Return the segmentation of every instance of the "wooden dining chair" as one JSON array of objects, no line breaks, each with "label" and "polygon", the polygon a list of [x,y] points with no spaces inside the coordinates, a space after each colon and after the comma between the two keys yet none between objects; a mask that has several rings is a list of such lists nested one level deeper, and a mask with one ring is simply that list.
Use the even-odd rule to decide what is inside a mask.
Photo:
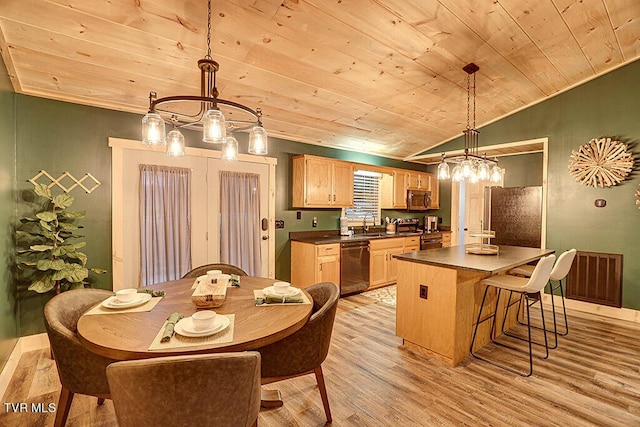
[{"label": "wooden dining chair", "polygon": [[198,355],[175,356],[117,362],[110,365],[106,371],[119,427],[164,426],[195,426],[242,427],[257,426],[257,420],[260,407],[260,354],[256,352],[235,352]]},{"label": "wooden dining chair", "polygon": [[306,289],[312,297],[314,306],[308,323],[292,335],[267,346],[257,349],[262,356],[262,385],[309,374],[315,374],[328,423],[332,422],[332,418],[321,364],[323,363],[328,353],[339,296],[339,289],[336,284],[329,282],[323,282],[311,286]]},{"label": "wooden dining chair", "polygon": [[210,270],[221,270],[223,274],[235,274],[239,276],[247,276],[247,273],[239,267],[230,264],[220,263],[216,263],[212,264],[208,264],[197,267],[191,270],[184,275],[181,279],[190,278],[196,278],[199,276],[204,275]]},{"label": "wooden dining chair", "polygon": [[110,399],[110,393],[106,373],[106,368],[113,360],[94,354],[82,346],[76,334],[76,328],[78,320],[83,313],[96,304],[113,295],[112,292],[96,289],[79,289],[67,291],[53,297],[44,307],[45,325],[62,387],[58,403],[54,426],[65,426],[74,395],[81,394],[98,397],[98,404],[102,404],[105,399]]}]

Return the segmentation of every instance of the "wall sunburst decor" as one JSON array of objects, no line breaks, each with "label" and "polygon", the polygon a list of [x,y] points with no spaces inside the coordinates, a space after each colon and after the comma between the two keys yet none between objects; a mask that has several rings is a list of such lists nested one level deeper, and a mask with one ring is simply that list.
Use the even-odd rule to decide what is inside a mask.
[{"label": "wall sunburst decor", "polygon": [[618,141],[607,138],[591,139],[588,143],[581,145],[577,151],[572,151],[569,162],[569,173],[574,177],[576,181],[583,185],[592,186],[596,188],[609,187],[617,184],[624,180],[633,168],[634,164],[633,153],[629,152],[627,145]]},{"label": "wall sunburst decor", "polygon": [[640,210],[640,190],[637,190],[635,194],[638,199],[637,201],[636,199],[636,204],[639,208]]}]

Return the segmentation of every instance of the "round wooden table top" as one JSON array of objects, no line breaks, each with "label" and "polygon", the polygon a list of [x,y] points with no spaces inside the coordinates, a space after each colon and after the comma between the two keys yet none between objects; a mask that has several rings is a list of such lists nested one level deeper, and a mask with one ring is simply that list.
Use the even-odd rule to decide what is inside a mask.
[{"label": "round wooden table top", "polygon": [[[231,343],[209,344],[185,348],[177,348],[164,351],[150,351],[148,348],[171,313],[180,312],[187,318],[197,310],[191,301],[192,285],[195,279],[191,278],[157,284],[147,287],[156,290],[163,290],[167,293],[158,304],[149,312],[83,315],[78,321],[77,332],[83,346],[95,353],[111,359],[126,360],[176,355],[253,350],[280,340],[292,334],[304,326],[311,315],[313,304],[285,304],[262,307],[256,307],[253,291],[262,289],[274,283],[274,279],[247,276],[241,276],[241,287],[228,287],[225,301],[222,306],[212,309],[221,314],[235,314],[233,341]],[[311,302],[312,297],[303,290]]]}]

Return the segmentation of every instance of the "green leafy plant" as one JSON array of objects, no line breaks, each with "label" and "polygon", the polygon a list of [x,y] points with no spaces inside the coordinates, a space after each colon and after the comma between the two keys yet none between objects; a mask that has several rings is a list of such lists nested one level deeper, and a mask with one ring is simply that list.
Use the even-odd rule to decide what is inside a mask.
[{"label": "green leafy plant", "polygon": [[68,211],[74,200],[73,196],[66,194],[52,195],[50,189],[45,185],[36,183],[34,191],[37,195],[47,199],[43,210],[35,213],[35,217],[25,217],[21,219],[16,231],[16,238],[18,249],[17,263],[19,268],[27,273],[27,279],[30,283],[28,289],[40,293],[44,293],[54,290],[58,293],[71,289],[90,287],[88,279],[90,271],[103,275],[107,270],[86,267],[87,255],[79,250],[84,247],[86,242],[76,240],[85,236],[75,234],[82,226],[75,223],[86,216],[86,211]]}]

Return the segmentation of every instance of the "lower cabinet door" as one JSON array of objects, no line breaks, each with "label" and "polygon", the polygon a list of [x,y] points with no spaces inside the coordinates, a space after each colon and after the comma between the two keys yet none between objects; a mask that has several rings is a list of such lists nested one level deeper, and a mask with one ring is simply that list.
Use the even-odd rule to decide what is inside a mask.
[{"label": "lower cabinet door", "polygon": [[316,283],[325,282],[332,282],[340,286],[340,260],[339,255],[327,255],[325,256],[318,256],[317,260],[318,264],[317,279]]},{"label": "lower cabinet door", "polygon": [[380,285],[387,283],[387,251],[384,249],[380,250],[372,250],[370,253],[370,287]]}]

